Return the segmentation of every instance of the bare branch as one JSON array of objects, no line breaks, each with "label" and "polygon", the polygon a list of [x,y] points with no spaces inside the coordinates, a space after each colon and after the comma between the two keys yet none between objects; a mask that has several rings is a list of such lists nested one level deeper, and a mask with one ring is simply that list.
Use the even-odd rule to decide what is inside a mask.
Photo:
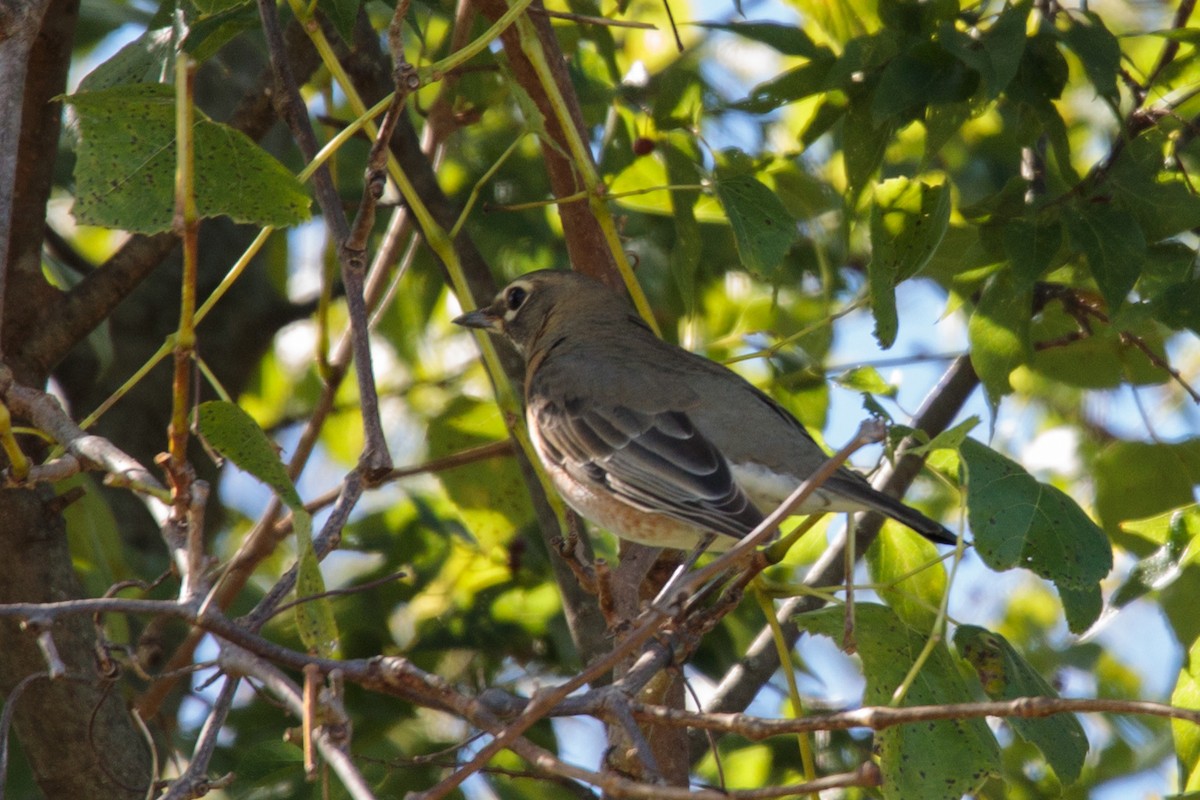
[{"label": "bare branch", "polygon": [[160,527],[166,526],[170,509],[161,499],[167,495],[166,490],[149,471],[106,439],[88,434],[78,427],[52,395],[14,383],[11,372],[5,367],[0,366],[0,391],[10,408],[19,415],[31,421],[34,426],[48,434],[69,453],[84,464],[95,464],[115,478],[128,481],[147,487],[151,492],[139,495]]}]

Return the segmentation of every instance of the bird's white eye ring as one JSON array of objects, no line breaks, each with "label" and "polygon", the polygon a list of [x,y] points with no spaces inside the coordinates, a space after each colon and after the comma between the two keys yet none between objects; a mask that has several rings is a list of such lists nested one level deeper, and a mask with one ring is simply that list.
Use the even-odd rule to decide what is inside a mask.
[{"label": "bird's white eye ring", "polygon": [[517,311],[526,299],[528,295],[527,291],[519,286],[509,288],[505,298],[507,307],[511,311]]}]

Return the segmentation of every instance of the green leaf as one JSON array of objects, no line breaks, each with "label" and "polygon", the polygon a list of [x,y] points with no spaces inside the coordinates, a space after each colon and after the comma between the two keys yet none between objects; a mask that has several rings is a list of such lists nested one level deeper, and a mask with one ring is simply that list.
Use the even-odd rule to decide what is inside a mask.
[{"label": "green leaf", "polygon": [[[878,732],[876,745],[883,774],[883,796],[889,800],[956,800],[977,790],[988,777],[1000,774],[999,746],[983,719],[962,720],[937,720],[893,727]],[[865,705],[887,705],[924,648],[930,634],[910,628],[885,606],[861,602],[855,606],[855,638],[866,681]],[[900,706],[954,704],[973,700],[945,643],[935,645]],[[843,609],[829,608],[795,617],[799,629],[841,641],[844,621]]]},{"label": "green leaf", "polygon": [[802,149],[807,149],[824,135],[846,115],[848,107],[844,100],[836,95],[829,95],[822,99],[813,114],[799,134],[799,139]]},{"label": "green leaf", "polygon": [[1173,285],[1162,292],[1153,302],[1154,315],[1157,320],[1174,329],[1188,329],[1200,335],[1200,279]]},{"label": "green leaf", "polygon": [[1008,96],[1014,101],[1039,107],[1061,96],[1069,76],[1069,66],[1061,53],[1055,36],[1041,31],[1026,40],[1016,74],[1007,89]]},{"label": "green leaf", "polygon": [[1029,360],[1032,353],[1030,342],[1030,322],[1032,311],[1032,288],[1018,288],[1011,270],[1002,270],[989,280],[968,323],[971,362],[983,384],[993,407],[1012,390],[1009,378],[1012,371]]},{"label": "green leaf", "polygon": [[881,163],[895,127],[894,122],[889,119],[876,125],[869,105],[865,100],[857,99],[849,105],[842,127],[843,158],[850,198],[857,198]]},{"label": "green leaf", "polygon": [[1025,219],[1014,219],[1003,222],[1002,241],[1005,254],[1011,265],[1014,288],[1024,291],[1032,289],[1034,284],[1054,263],[1062,245],[1062,226],[1056,219],[1043,222]]},{"label": "green leaf", "polygon": [[1124,383],[1139,385],[1161,384],[1169,378],[1165,371],[1153,363],[1143,350],[1125,337],[1125,333],[1136,335],[1149,350],[1166,360],[1161,328],[1149,321],[1125,326],[1121,330],[1111,325],[1092,326],[1091,332],[1081,336],[1079,321],[1058,303],[1050,303],[1032,324],[1031,340],[1038,344],[1029,363],[1031,369],[1059,383],[1082,388],[1114,388]]},{"label": "green leaf", "polygon": [[1115,103],[1119,100],[1117,78],[1120,66],[1121,52],[1116,38],[1105,26],[1100,16],[1090,11],[1077,11],[1063,16],[1068,20],[1067,26],[1060,34],[1064,43],[1079,57],[1090,80],[1101,96]]},{"label": "green leaf", "polygon": [[926,132],[923,160],[923,164],[929,164],[945,145],[973,115],[974,111],[969,102],[927,105],[923,122]]},{"label": "green leaf", "polygon": [[867,268],[873,312],[876,324],[875,335],[881,346],[886,349],[894,343],[898,327],[894,290],[897,284],[919,272],[929,261],[947,231],[951,207],[950,189],[946,184],[930,184],[905,178],[897,178],[882,182],[876,188],[870,223],[872,256]]},{"label": "green leaf", "polygon": [[830,184],[805,170],[801,164],[796,162],[786,162],[779,167],[771,170],[770,176],[773,181],[776,195],[794,218],[800,221],[806,221],[832,211],[840,210],[842,206],[841,195]]},{"label": "green leaf", "polygon": [[200,404],[196,412],[196,422],[201,435],[219,453],[272,489],[284,504],[291,510],[304,510],[303,504],[275,446],[252,418],[236,404],[224,401],[211,401]]},{"label": "green leaf", "polygon": [[[171,230],[174,213],[175,129],[174,95],[171,87],[154,84],[140,84],[72,95],[66,99],[77,111],[81,138],[75,169],[77,192],[74,215],[82,223],[146,233]],[[236,221],[265,226],[286,226],[308,219],[309,199],[302,186],[288,170],[239,131],[201,117],[194,126],[196,173],[196,202],[201,217],[227,215]]]},{"label": "green leaf", "polygon": [[1006,89],[1017,74],[1025,48],[1027,20],[1032,6],[1031,0],[1022,0],[1003,10],[982,37],[982,43],[987,54],[990,68],[984,74],[988,89],[988,99],[993,99]]},{"label": "green leaf", "polygon": [[[223,401],[210,401],[200,405],[196,412],[196,423],[201,435],[217,452],[271,488],[293,514],[293,527],[297,542],[297,569],[296,596],[298,600],[324,594],[325,587],[312,542],[312,519],[302,502],[274,446],[256,422],[236,404]],[[339,637],[330,598],[319,597],[296,604],[295,620],[301,640],[309,651],[325,657],[333,657],[337,653]]]},{"label": "green leaf", "polygon": [[815,43],[801,27],[767,22],[735,22],[731,23],[699,22],[698,27],[729,32],[766,45],[785,55],[809,58],[823,57],[832,55],[828,49]]},{"label": "green leaf", "polygon": [[834,381],[843,387],[854,391],[891,397],[895,397],[898,387],[885,381],[874,367],[866,366],[850,369],[835,377]]},{"label": "green leaf", "polygon": [[1120,308],[1139,277],[1146,250],[1146,241],[1141,228],[1129,212],[1101,203],[1093,203],[1082,209],[1067,206],[1062,209],[1062,215],[1072,246],[1086,256],[1091,273],[1110,308],[1114,310]]},{"label": "green leaf", "polygon": [[980,74],[966,68],[961,61],[953,57],[938,45],[926,42],[912,48],[890,61],[884,69],[873,95],[871,110],[876,123],[880,123],[893,117],[902,116],[915,109],[930,104],[945,104],[965,102],[977,88]]},{"label": "green leaf", "polygon": [[348,43],[353,41],[353,28],[362,0],[318,0],[318,8],[325,13],[334,24],[344,41]]},{"label": "green leaf", "polygon": [[1182,242],[1173,240],[1150,245],[1147,250],[1147,255],[1137,287],[1139,294],[1150,299],[1154,302],[1165,300],[1182,286],[1192,281],[1192,266],[1196,259],[1197,251]]},{"label": "green leaf", "polygon": [[949,429],[943,431],[926,443],[915,447],[910,450],[914,455],[927,455],[939,449],[946,449],[957,450],[961,444],[972,430],[979,425],[980,421],[979,417],[973,415]]},{"label": "green leaf", "polygon": [[879,595],[904,623],[918,630],[932,630],[947,584],[945,565],[936,562],[938,554],[933,544],[927,540],[898,525],[889,524],[884,527],[868,549],[865,558],[871,579]]},{"label": "green leaf", "polygon": [[[1045,680],[1003,636],[974,625],[961,625],[955,630],[954,643],[961,656],[975,669],[985,693],[993,700],[1004,701],[1025,697],[1060,697]],[[1038,747],[1064,786],[1078,781],[1088,750],[1088,740],[1082,726],[1073,714],[1061,714],[1043,718],[1008,718],[1007,722],[1021,737]]]},{"label": "green leaf", "polygon": [[732,108],[750,113],[761,114],[823,91],[827,88],[828,76],[836,61],[831,56],[814,60],[785,72],[752,88],[745,98],[732,104]]},{"label": "green leaf", "polygon": [[1060,584],[1055,586],[1064,610],[1064,614],[1069,630],[1074,633],[1083,633],[1095,624],[1103,612],[1103,597],[1098,583],[1079,587]]},{"label": "green leaf", "polygon": [[783,259],[799,236],[795,221],[779,199],[770,189],[751,175],[742,174],[723,177],[719,171],[715,183],[716,195],[729,219],[734,236],[735,245],[743,266],[752,274],[764,281],[774,284],[779,278],[778,270]]},{"label": "green leaf", "polygon": [[[623,207],[651,214],[668,215],[672,213],[671,193],[665,188],[669,183],[664,163],[655,153],[644,157],[635,159],[608,183],[608,191],[615,196],[615,202]],[[694,176],[690,182],[697,182],[699,178]]]},{"label": "green leaf", "polygon": [[294,609],[294,619],[300,639],[309,652],[327,658],[336,657],[339,647],[339,635],[330,597],[323,596],[326,590],[318,559],[312,544],[311,517],[302,509],[298,512],[293,508],[293,525],[297,543],[297,571],[295,595],[298,602]]},{"label": "green leaf", "polygon": [[958,16],[959,8],[958,0],[931,0],[927,2],[913,2],[909,0],[877,0],[876,7],[880,22],[885,26],[911,36],[924,36],[936,29],[939,22]]},{"label": "green leaf", "polygon": [[1195,503],[1147,518],[1122,522],[1120,528],[1122,532],[1132,534],[1155,544],[1164,545],[1175,535],[1177,526],[1182,524],[1185,530],[1193,531],[1193,538],[1200,534],[1200,506]]},{"label": "green leaf", "polygon": [[[670,200],[675,230],[675,242],[670,254],[670,269],[689,312],[695,310],[695,277],[700,266],[701,252],[701,232],[695,213],[695,207],[701,196],[699,189],[671,189]],[[672,186],[685,186],[697,180],[696,166],[699,156],[694,140],[681,134],[672,134],[658,147],[666,166],[668,180]]]},{"label": "green leaf", "polygon": [[1164,133],[1156,129],[1142,134],[1128,143],[1108,172],[1105,185],[1113,189],[1120,206],[1130,212],[1140,226],[1147,242],[1156,242],[1200,227],[1200,197],[1191,189],[1178,171],[1166,169],[1166,152],[1174,146]]},{"label": "green leaf", "polygon": [[1087,619],[1092,609],[1092,597],[1098,598],[1098,584],[1112,568],[1112,548],[1104,533],[1071,498],[1053,486],[1040,483],[1016,463],[974,440],[966,440],[960,449],[966,473],[968,514],[976,550],[985,564],[998,572],[1020,566],[1056,583],[1065,607],[1069,600],[1075,604],[1066,611],[1072,632],[1084,631],[1096,618]]},{"label": "green leaf", "polygon": [[1032,104],[1031,109],[1041,123],[1054,155],[1056,164],[1064,182],[1074,185],[1080,182],[1080,177],[1071,160],[1070,139],[1066,123],[1055,104],[1044,100]]},{"label": "green leaf", "polygon": [[213,3],[225,6],[224,10],[192,21],[186,38],[183,43],[184,48],[197,62],[202,63],[212,57],[226,44],[242,33],[261,25],[256,6],[249,0],[235,0],[227,3]]},{"label": "green leaf", "polygon": [[[55,483],[54,488],[57,496],[63,504],[63,518],[66,524],[67,538],[74,569],[84,582],[86,590],[93,596],[100,596],[117,582],[135,578],[137,573],[128,562],[133,552],[127,552],[121,529],[106,496],[88,472]],[[117,614],[105,621],[106,625],[117,626],[109,632],[118,641],[128,641],[128,622]],[[74,501],[64,502],[67,498],[74,497],[76,492],[82,493]]]}]

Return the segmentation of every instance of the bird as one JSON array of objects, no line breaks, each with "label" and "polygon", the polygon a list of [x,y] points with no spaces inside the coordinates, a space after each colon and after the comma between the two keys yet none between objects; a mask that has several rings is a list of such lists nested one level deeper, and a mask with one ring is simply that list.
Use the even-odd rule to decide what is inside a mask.
[{"label": "bird", "polygon": [[[568,505],[586,519],[624,539],[655,547],[689,550],[707,542],[715,552],[728,549],[751,531],[829,457],[801,423],[773,399],[729,368],[659,338],[622,295],[594,279],[570,270],[549,269],[526,273],[502,289],[491,304],[454,318],[453,323],[499,335],[511,342],[524,359],[526,421],[533,446],[552,483]],[[843,466],[794,513],[878,511],[936,543],[956,544],[955,534],[922,513],[873,488],[863,476]]]}]

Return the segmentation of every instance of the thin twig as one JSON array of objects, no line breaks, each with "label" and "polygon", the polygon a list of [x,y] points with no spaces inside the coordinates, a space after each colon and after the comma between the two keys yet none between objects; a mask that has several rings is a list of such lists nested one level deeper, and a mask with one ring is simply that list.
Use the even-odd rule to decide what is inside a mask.
[{"label": "thin twig", "polygon": [[581,24],[649,30],[657,30],[657,26],[650,23],[622,20],[550,10],[540,6],[531,6],[528,11],[532,14],[541,14],[553,19],[557,19],[574,22]]},{"label": "thin twig", "polygon": [[217,747],[219,734],[224,725],[235,698],[240,679],[236,676],[226,675],[225,680],[214,701],[205,720],[188,766],[180,776],[174,780],[162,800],[187,800],[207,794],[214,786],[207,776],[209,765]]},{"label": "thin twig", "polygon": [[301,604],[324,598],[338,596],[349,596],[391,583],[407,576],[405,572],[399,571],[368,582],[340,589],[329,590],[319,593],[305,596],[283,604],[276,608],[271,616],[276,616]]},{"label": "thin twig", "polygon": [[[303,701],[299,690],[282,672],[248,651],[227,645],[222,650],[220,661],[223,668],[228,672],[244,675],[262,683],[265,689],[284,703],[297,718],[303,718]],[[375,800],[375,795],[361,773],[348,756],[334,741],[324,726],[319,726],[314,732],[314,740],[325,761],[338,776],[350,796],[356,800]]]},{"label": "thin twig", "polygon": [[[755,741],[778,735],[864,728],[878,731],[899,725],[950,719],[958,720],[983,717],[1006,718],[1039,718],[1069,713],[1099,713],[1161,717],[1188,722],[1200,727],[1200,710],[1144,701],[1034,696],[1001,701],[898,707],[874,706],[827,714],[815,714],[791,719],[768,719],[740,713],[695,712],[658,706],[647,706],[631,700],[630,711],[635,718],[663,725],[739,735]],[[565,713],[596,713],[590,710],[584,711],[575,704],[561,709]]]},{"label": "thin twig", "polygon": [[[355,365],[361,401],[365,443],[362,464],[370,472],[388,470],[391,465],[379,415],[377,395],[374,382],[367,326],[368,322],[362,292],[362,272],[352,267],[342,250],[350,235],[350,228],[327,166],[323,164],[313,173],[312,180],[323,216],[338,246],[349,314]],[[307,162],[316,156],[318,149],[315,135],[290,67],[275,4],[272,0],[256,0],[276,80],[276,98],[281,118],[285,120]]]},{"label": "thin twig", "polygon": [[[488,443],[409,467],[395,468],[378,480],[377,485],[387,484],[401,479],[423,474],[434,474],[492,458],[512,455],[515,446],[510,438],[502,441]],[[305,509],[311,513],[316,513],[335,501],[341,492],[339,488],[314,497],[305,504]],[[276,529],[276,536],[284,535],[290,528],[290,523],[279,523],[280,526],[287,524],[287,529]]]}]

